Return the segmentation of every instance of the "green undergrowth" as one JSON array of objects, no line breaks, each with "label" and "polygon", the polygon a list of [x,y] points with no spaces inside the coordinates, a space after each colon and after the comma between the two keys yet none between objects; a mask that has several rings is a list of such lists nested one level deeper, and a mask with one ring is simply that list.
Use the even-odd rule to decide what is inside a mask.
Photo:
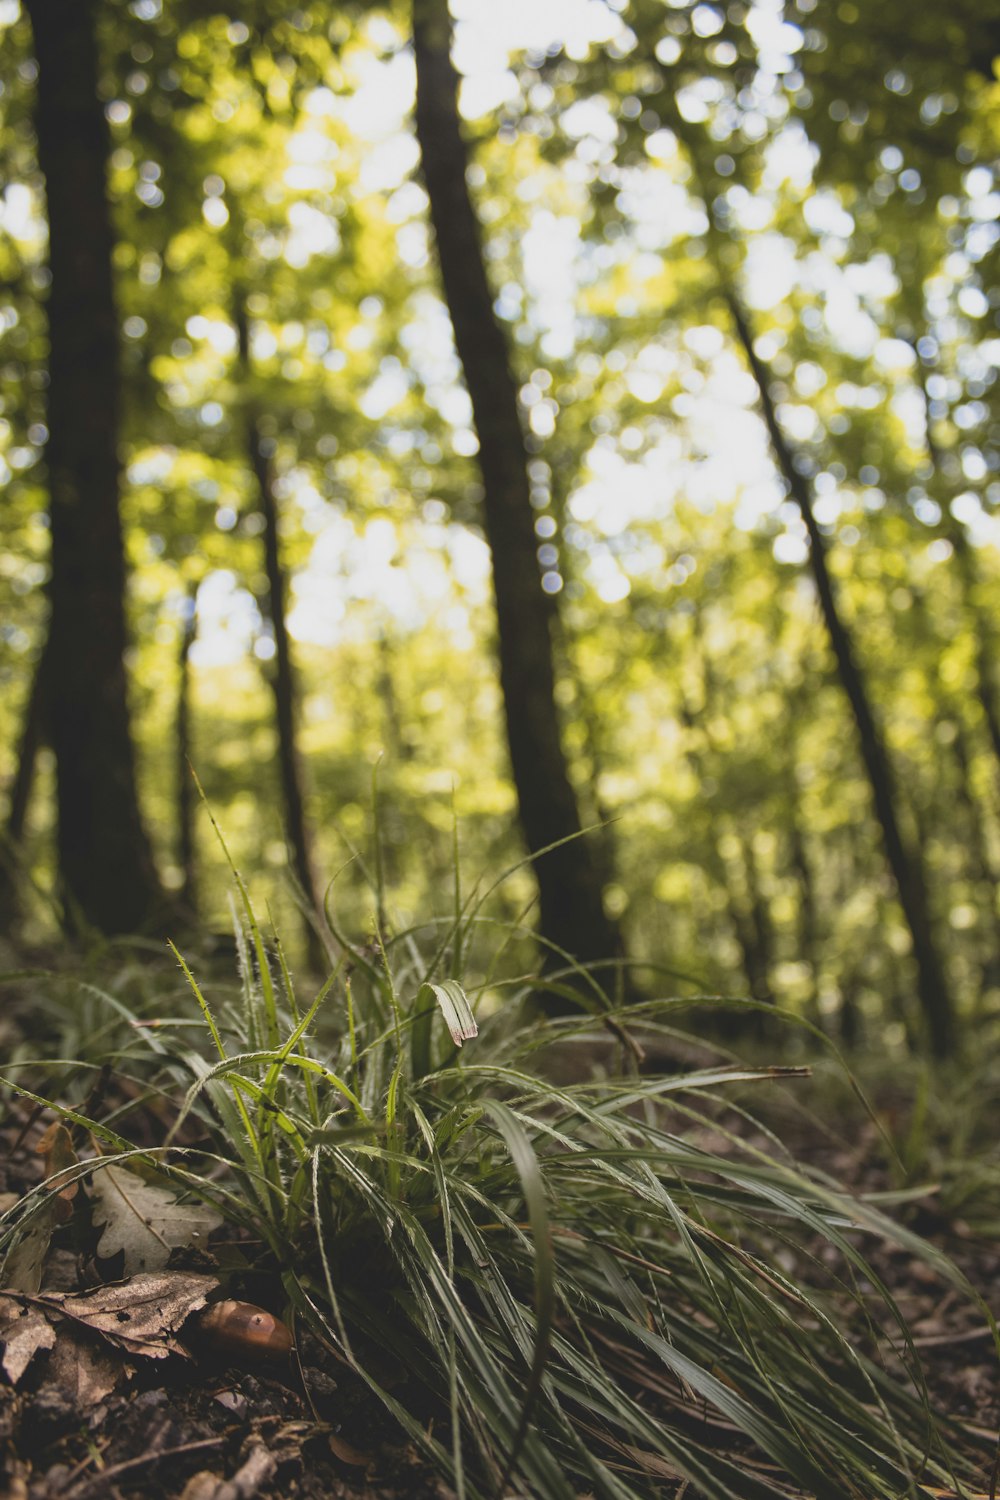
[{"label": "green undergrowth", "polygon": [[1000,1239],[1000,1146],[995,1125],[1000,1111],[1000,1057],[994,1048],[982,1048],[975,1058],[964,1057],[936,1069],[918,1060],[908,1060],[896,1068],[891,1087],[873,1071],[872,1086],[885,1101],[882,1110],[886,1128],[894,1143],[900,1185],[932,1183],[935,1208],[946,1221],[961,1221],[968,1230],[987,1241]]},{"label": "green undergrowth", "polygon": [[[488,921],[482,899],[455,899],[451,917],[402,932],[389,929],[382,892],[372,936],[362,944],[337,933],[329,978],[307,1001],[299,996],[276,937],[264,933],[235,871],[240,985],[205,981],[178,951],[182,982],[103,984],[34,983],[80,1051],[57,1061],[16,1056],[2,1086],[88,1129],[108,1160],[138,1164],[217,1208],[229,1227],[225,1265],[247,1285],[270,1278],[287,1301],[283,1313],[348,1362],[461,1498],[530,1494],[542,1500],[674,1496],[687,1480],[689,1500],[763,1500],[803,1494],[825,1500],[969,1493],[978,1455],[933,1407],[906,1324],[872,1262],[873,1246],[900,1245],[969,1297],[973,1290],[941,1255],[865,1201],[797,1162],[752,1111],[754,1089],[771,1090],[780,1068],[691,1063],[680,1035],[692,1003],[666,1000],[616,1010],[595,977],[567,967],[542,981],[498,978],[513,932]],[[0,1221],[0,1253],[11,1250],[45,1201],[43,1187]],[[574,1016],[530,1021],[524,1001],[546,988],[579,1004]],[[652,1055],[689,1058],[653,1071]]]}]

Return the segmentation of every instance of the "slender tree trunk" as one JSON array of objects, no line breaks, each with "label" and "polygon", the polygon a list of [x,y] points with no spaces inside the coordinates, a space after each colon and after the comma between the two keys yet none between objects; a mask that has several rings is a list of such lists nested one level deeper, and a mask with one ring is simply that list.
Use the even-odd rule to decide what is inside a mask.
[{"label": "slender tree trunk", "polygon": [[749,923],[749,929],[753,939],[757,985],[756,998],[772,1002],[774,998],[770,980],[770,975],[774,960],[774,934],[769,906],[761,888],[760,875],[752,839],[741,834],[738,839],[747,895]]},{"label": "slender tree trunk", "polygon": [[59,868],[68,912],[107,932],[138,930],[163,917],[164,900],[139,810],[123,657],[126,645],[124,552],[119,511],[119,336],[112,281],[112,233],[105,178],[109,134],[97,89],[96,0],[26,0],[38,66],[36,125],[39,164],[45,179],[49,229],[49,368],[47,468],[51,500],[50,732],[57,774]]},{"label": "slender tree trunk", "polygon": [[451,25],[446,0],[413,0],[417,85],[416,128],[445,296],[474,413],[484,491],[485,530],[491,550],[500,670],[511,764],[524,837],[532,855],[562,839],[571,841],[533,861],[540,896],[540,928],[543,939],[586,963],[614,960],[623,953],[619,930],[604,910],[601,886],[590,844],[580,836],[581,820],[562,745],[554,694],[554,669],[548,605],[540,586],[525,444],[505,338],[492,306],[494,299],[486,273],[479,226],[466,183],[468,159],[457,108],[457,75],[450,58]]},{"label": "slender tree trunk", "polygon": [[794,762],[789,771],[789,796],[790,802],[788,835],[790,864],[798,889],[798,945],[802,957],[809,967],[812,977],[812,991],[809,1002],[818,1013],[820,961],[819,920],[816,896],[816,882],[804,831],[800,800],[795,780]]},{"label": "slender tree trunk", "polygon": [[[770,985],[769,923],[761,908],[752,848],[745,839],[737,835],[736,840],[739,845],[742,881],[735,879],[729,872],[729,862],[719,849],[718,858],[724,875],[728,912],[741,951],[749,992],[754,1000],[770,1004],[775,1000]],[[744,891],[737,889],[741,882]]]},{"label": "slender tree trunk", "polygon": [[[264,524],[263,535],[267,596],[264,609],[271,624],[275,648],[274,666],[269,678],[274,696],[278,744],[279,773],[285,814],[285,825],[294,876],[308,907],[303,926],[309,961],[314,970],[326,968],[326,954],[315,927],[322,917],[322,896],[313,860],[311,835],[305,810],[304,777],[297,742],[299,692],[287,624],[287,581],[280,554],[279,514],[270,449],[261,431],[259,416],[251,400],[244,405],[248,459],[256,480],[258,500]],[[238,338],[238,357],[245,387],[251,374],[248,324],[244,302],[238,298],[234,317]]]},{"label": "slender tree trunk", "polygon": [[387,747],[391,756],[401,764],[413,760],[414,746],[404,725],[395,684],[395,674],[396,666],[394,648],[387,635],[381,632],[377,642],[378,658],[376,682],[376,688],[383,710],[383,718]]},{"label": "slender tree trunk", "polygon": [[197,636],[197,585],[191,585],[186,598],[178,654],[178,691],[176,717],[176,783],[177,857],[182,874],[181,899],[187,911],[193,914],[197,908],[197,874],[195,844],[195,792],[192,770],[191,700],[192,694],[190,654]]},{"label": "slender tree trunk", "polygon": [[810,564],[823,618],[840,677],[851,708],[889,864],[910,935],[920,1001],[931,1045],[938,1056],[950,1054],[955,1044],[954,1010],[945,974],[933,937],[925,880],[919,855],[906,850],[898,816],[894,774],[874,715],[849,631],[841,616],[827,559],[827,545],[814,515],[811,485],[799,468],[779,422],[770,391],[768,371],[757,354],[744,308],[732,292],[726,294],[737,334],[758,389],[760,404],[778,466],[803,518],[808,535]]}]

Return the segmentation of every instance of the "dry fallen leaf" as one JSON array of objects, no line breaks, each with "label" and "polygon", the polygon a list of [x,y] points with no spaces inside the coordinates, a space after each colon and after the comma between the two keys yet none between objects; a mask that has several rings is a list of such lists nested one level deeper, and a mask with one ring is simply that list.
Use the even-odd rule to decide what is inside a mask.
[{"label": "dry fallen leaf", "polygon": [[144,1182],[136,1173],[111,1165],[101,1167],[92,1178],[92,1190],[95,1200],[94,1223],[105,1228],[97,1248],[97,1254],[105,1259],[124,1251],[124,1271],[127,1276],[164,1269],[173,1248],[205,1245],[211,1232],[222,1224],[222,1218],[214,1209],[198,1203],[182,1203],[171,1190]]},{"label": "dry fallen leaf", "polygon": [[18,1382],[36,1352],[40,1349],[52,1349],[57,1335],[42,1311],[21,1299],[0,1294],[0,1339],[3,1343],[2,1367],[13,1385]]},{"label": "dry fallen leaf", "polygon": [[[127,1281],[77,1294],[61,1293],[0,1295],[0,1338],[4,1345],[1,1364],[11,1382],[16,1383],[37,1351],[53,1349],[62,1338],[61,1325],[67,1320],[78,1328],[87,1328],[126,1353],[161,1359],[174,1352],[188,1358],[188,1351],[175,1335],[189,1316],[204,1307],[209,1294],[219,1286],[215,1277],[194,1273],[164,1272],[136,1276]],[[109,1392],[110,1369],[99,1360],[81,1356],[74,1367],[67,1347],[65,1370],[81,1392],[80,1403],[86,1405],[83,1390]],[[94,1402],[102,1397],[92,1394]]]},{"label": "dry fallen leaf", "polygon": [[90,1412],[112,1392],[125,1372],[123,1361],[87,1338],[70,1324],[64,1323],[59,1327],[55,1346],[50,1357],[47,1373],[47,1385],[56,1385],[68,1409],[82,1414]]},{"label": "dry fallen leaf", "polygon": [[37,1299],[49,1313],[65,1316],[96,1331],[111,1342],[130,1352],[153,1358],[162,1358],[171,1352],[187,1355],[188,1351],[174,1336],[191,1314],[204,1306],[208,1296],[219,1285],[215,1277],[199,1273],[161,1272],[136,1275],[125,1281],[78,1294],[47,1294]]},{"label": "dry fallen leaf", "polygon": [[75,1180],[67,1180],[62,1174],[79,1163],[68,1128],[59,1121],[54,1121],[44,1131],[35,1149],[43,1157],[45,1176],[52,1186],[60,1189],[54,1206],[56,1221],[61,1223],[70,1220],[73,1210],[73,1199],[78,1195],[79,1183]]}]

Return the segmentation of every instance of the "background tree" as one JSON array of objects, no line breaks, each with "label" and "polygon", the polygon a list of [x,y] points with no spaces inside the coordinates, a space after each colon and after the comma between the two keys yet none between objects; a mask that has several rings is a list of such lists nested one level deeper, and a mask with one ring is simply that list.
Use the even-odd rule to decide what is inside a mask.
[{"label": "background tree", "polygon": [[139,810],[126,699],[124,594],[125,574],[119,511],[119,408],[118,326],[112,283],[113,235],[108,213],[106,181],[107,129],[99,98],[94,3],[67,5],[61,0],[33,0],[29,6],[38,64],[36,120],[39,166],[45,178],[51,280],[47,304],[49,334],[48,437],[46,447],[51,523],[50,633],[46,656],[47,721],[57,767],[59,865],[70,922],[78,915],[104,931],[136,931],[162,915],[162,895]]},{"label": "background tree", "polygon": [[867,686],[858,665],[852,639],[841,615],[827,561],[827,544],[819,528],[808,479],[792,453],[776,415],[767,372],[757,352],[745,312],[734,293],[727,298],[741,344],[758,389],[762,410],[779,467],[805,523],[809,544],[809,560],[838,673],[850,703],[887,856],[911,938],[918,977],[918,992],[932,1044],[938,1056],[947,1056],[954,1046],[954,1020],[951,996],[934,938],[926,885],[919,857],[905,847],[899,821],[895,780],[873,712]]},{"label": "background tree", "polygon": [[540,580],[525,447],[506,342],[494,312],[475,215],[466,184],[468,156],[459,125],[457,76],[450,58],[451,26],[446,0],[414,0],[414,48],[417,67],[416,127],[445,295],[474,415],[483,481],[485,522],[491,549],[499,657],[508,742],[522,826],[538,880],[541,934],[556,950],[588,963],[612,960],[621,954],[621,939],[605,911],[593,853],[581,833],[580,818],[563,751],[557,710],[549,614]]}]

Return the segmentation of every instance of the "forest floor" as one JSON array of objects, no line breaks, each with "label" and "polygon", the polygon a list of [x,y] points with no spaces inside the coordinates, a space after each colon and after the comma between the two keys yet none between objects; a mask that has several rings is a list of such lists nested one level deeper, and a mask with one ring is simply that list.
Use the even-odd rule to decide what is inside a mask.
[{"label": "forest floor", "polygon": [[[192,1314],[166,1358],[138,1357],[70,1319],[61,1320],[55,1348],[32,1364],[16,1385],[0,1383],[0,1493],[16,1500],[253,1500],[257,1495],[307,1500],[444,1500],[453,1493],[398,1434],[355,1374],[305,1333],[293,1360],[260,1361],[252,1347],[238,1353],[217,1349],[197,1333],[198,1313]],[[871,1257],[912,1331],[935,1409],[993,1439],[1000,1425],[1000,1389],[992,1340],[977,1309],[941,1283],[924,1262],[895,1247]],[[911,1223],[950,1256],[989,1301],[1000,1284],[1000,1246],[958,1221],[939,1216],[932,1191],[908,1211]],[[850,1150],[805,1135],[794,1145],[797,1155],[839,1176],[858,1192],[877,1192],[886,1187],[876,1132],[871,1127]],[[46,1125],[43,1114],[31,1118],[18,1111],[0,1127],[0,1167],[6,1192],[22,1193],[39,1180],[38,1138]],[[78,1293],[84,1264],[69,1248],[56,1251],[46,1288]],[[696,1499],[684,1485],[651,1480],[650,1495]],[[981,1494],[989,1493],[990,1476],[983,1475]],[[734,1454],[744,1446],[734,1431]],[[404,1402],[413,1393],[394,1391]]]},{"label": "forest floor", "polygon": [[[137,1277],[122,1283],[120,1261],[95,1262],[92,1239],[83,1245],[75,1221],[56,1228],[38,1295],[0,1294],[0,1497],[16,1500],[147,1500],[322,1500],[446,1500],[453,1492],[404,1436],[353,1369],[307,1331],[296,1328],[292,1354],[212,1334],[201,1322],[205,1305],[233,1293],[224,1253],[176,1251],[142,1303]],[[923,1259],[898,1246],[867,1245],[868,1259],[899,1309],[924,1367],[930,1408],[978,1436],[981,1452],[989,1453],[1000,1428],[1000,1388],[995,1347],[981,1310],[939,1278]],[[879,1129],[862,1118],[848,1141],[820,1119],[780,1107],[768,1123],[792,1157],[860,1194],[881,1196],[894,1187]],[[949,1256],[996,1313],[1000,1280],[1000,1244],[987,1219],[947,1210],[932,1184],[898,1209],[908,1225]],[[53,1174],[44,1136],[56,1119],[51,1112],[16,1099],[0,1122],[0,1211]],[[380,1384],[439,1435],[448,1420],[392,1370],[392,1350],[372,1351]],[[738,1431],[714,1414],[690,1412],[721,1449],[762,1473],[761,1461]],[[658,1500],[699,1500],[688,1483],[647,1474],[639,1490]],[[791,1279],[813,1257],[829,1259],[829,1244],[805,1244],[786,1250],[776,1269]],[[965,1492],[927,1487],[921,1495],[996,1500],[997,1476],[986,1459],[978,1486]],[[725,1131],[749,1133],[748,1118],[735,1109],[709,1147],[725,1151]],[[805,1494],[767,1468],[775,1493],[806,1500]],[[283,1301],[280,1283],[258,1298],[278,1311]],[[649,1382],[645,1404],[656,1411],[656,1383]],[[621,1465],[636,1485],[638,1472],[625,1455]],[[623,1374],[643,1386],[641,1370]]]}]

